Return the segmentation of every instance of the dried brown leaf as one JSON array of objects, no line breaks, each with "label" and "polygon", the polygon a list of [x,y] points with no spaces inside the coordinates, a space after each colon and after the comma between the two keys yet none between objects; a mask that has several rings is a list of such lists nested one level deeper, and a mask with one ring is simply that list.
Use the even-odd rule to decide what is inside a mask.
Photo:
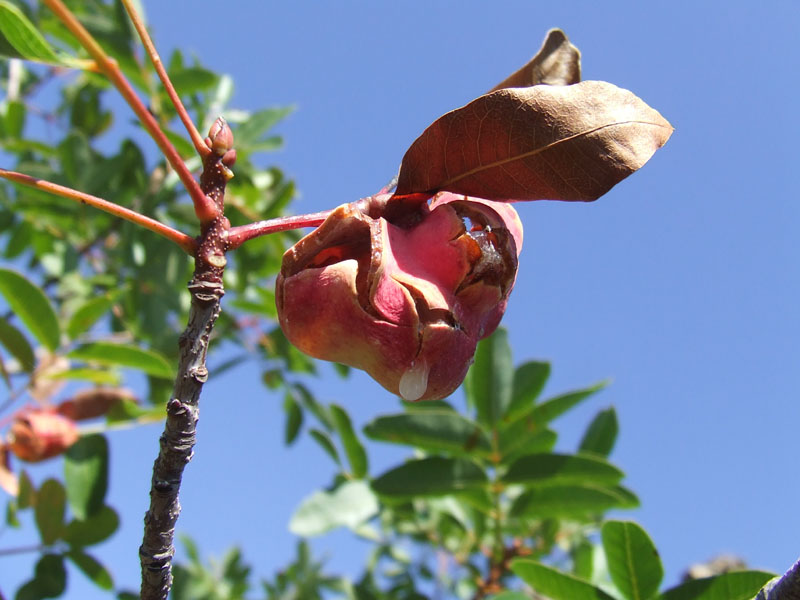
[{"label": "dried brown leaf", "polygon": [[579,82],[581,77],[580,52],[576,47],[572,45],[564,32],[559,29],[551,29],[547,34],[542,46],[537,53],[529,62],[492,89],[491,92],[506,88],[527,87],[540,84],[555,85],[571,85]]},{"label": "dried brown leaf", "polygon": [[125,388],[96,387],[77,392],[74,396],[60,403],[55,409],[58,413],[74,421],[87,420],[105,415],[111,408],[126,399],[136,401],[136,398],[132,391]]},{"label": "dried brown leaf", "polygon": [[632,93],[606,82],[586,81],[573,85],[502,89],[485,95],[439,118],[413,143],[403,158],[398,179],[396,196],[447,191],[494,200],[532,200],[543,199],[588,201],[596,199],[643,165],[670,138],[673,128],[661,115]]}]

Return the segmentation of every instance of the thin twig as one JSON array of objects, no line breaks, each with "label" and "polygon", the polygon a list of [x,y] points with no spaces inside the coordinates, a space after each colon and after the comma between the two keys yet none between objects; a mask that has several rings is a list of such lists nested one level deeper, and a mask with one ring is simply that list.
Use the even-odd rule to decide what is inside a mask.
[{"label": "thin twig", "polygon": [[103,72],[114,85],[132,109],[177,174],[190,195],[201,223],[206,223],[211,221],[208,215],[218,216],[214,203],[206,197],[177,151],[161,129],[157,121],[142,102],[120,69],[116,61],[107,55],[96,41],[61,0],[43,0],[94,59]]},{"label": "thin twig", "polygon": [[280,217],[268,220],[260,221],[241,226],[231,228],[228,233],[228,249],[236,249],[247,240],[273,233],[305,227],[317,227],[322,224],[331,211],[324,211],[303,215]]},{"label": "thin twig", "polygon": [[155,69],[171,101],[186,129],[196,150],[201,157],[205,157],[210,151],[185,108],[172,83],[165,69],[162,61],[139,14],[137,13],[130,0],[121,0]]},{"label": "thin twig", "polygon": [[31,188],[43,190],[48,192],[98,209],[143,227],[166,238],[175,243],[189,254],[193,256],[196,246],[196,241],[191,237],[156,220],[98,197],[47,181],[16,172],[0,169],[0,177]]}]

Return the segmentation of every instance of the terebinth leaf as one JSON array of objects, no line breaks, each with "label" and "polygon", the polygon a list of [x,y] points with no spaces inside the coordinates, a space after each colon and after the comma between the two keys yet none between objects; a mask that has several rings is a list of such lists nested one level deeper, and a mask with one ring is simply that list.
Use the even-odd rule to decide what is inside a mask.
[{"label": "terebinth leaf", "polygon": [[562,86],[537,85],[532,87],[503,89],[485,95],[439,118],[414,142],[404,156],[399,174],[396,195],[431,194],[442,190],[494,200],[546,200],[593,201],[644,164],[670,138],[673,128],[661,115],[632,93],[606,82],[586,81],[574,85]]},{"label": "terebinth leaf", "polygon": [[571,85],[579,82],[581,78],[580,51],[572,45],[564,32],[559,29],[551,29],[547,34],[545,41],[537,53],[529,62],[492,89],[491,92],[506,88],[527,87],[540,84],[555,85]]}]

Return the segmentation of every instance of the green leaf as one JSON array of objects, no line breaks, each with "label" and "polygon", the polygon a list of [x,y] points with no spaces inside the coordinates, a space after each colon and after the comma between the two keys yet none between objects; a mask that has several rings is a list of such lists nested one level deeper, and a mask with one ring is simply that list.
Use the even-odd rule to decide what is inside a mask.
[{"label": "green leaf", "polygon": [[529,559],[518,558],[512,561],[511,570],[537,592],[544,595],[553,600],[615,600],[614,598],[602,590],[585,581]]},{"label": "green leaf", "polygon": [[8,101],[5,106],[4,131],[6,137],[17,139],[21,136],[24,127],[25,113],[25,106],[22,102],[16,101]]},{"label": "green leaf", "polygon": [[74,549],[69,552],[66,555],[89,579],[102,589],[107,590],[113,589],[113,580],[109,571],[93,557],[80,550]]},{"label": "green leaf", "polygon": [[755,570],[730,572],[707,578],[692,580],[667,590],[659,596],[657,600],[750,600],[754,598],[765,584],[774,577],[774,574]]},{"label": "green leaf", "polygon": [[60,596],[64,593],[66,586],[66,572],[61,555],[51,554],[46,554],[37,562],[34,573],[34,578],[22,586],[17,592],[14,600],[40,600],[46,598],[55,598]]},{"label": "green leaf", "polygon": [[378,494],[395,497],[438,496],[456,493],[465,490],[485,487],[488,481],[487,475],[479,465],[467,459],[461,458],[429,457],[407,461],[402,465],[388,471],[373,481],[372,486]]},{"label": "green leaf", "polygon": [[113,304],[113,298],[109,296],[100,296],[91,298],[79,307],[73,314],[68,322],[66,330],[67,334],[71,339],[75,339],[79,335],[88,331],[94,323],[110,310]]},{"label": "green leaf", "polygon": [[60,482],[51,478],[44,482],[36,494],[35,515],[35,520],[43,545],[50,545],[60,539],[64,531],[64,520],[66,504],[66,492]]},{"label": "green leaf", "polygon": [[664,575],[663,567],[656,548],[648,534],[635,522],[611,520],[604,523],[601,530],[603,547],[606,555],[610,576],[615,585],[628,600],[646,600],[656,593]]},{"label": "green leaf", "polygon": [[468,403],[476,409],[478,421],[490,427],[495,425],[505,413],[512,401],[513,370],[511,350],[506,329],[499,328],[489,337],[484,339],[478,345],[473,364],[470,368],[463,384]]},{"label": "green leaf", "polygon": [[10,270],[0,268],[0,294],[4,297],[12,312],[16,314],[38,341],[51,350],[55,350],[59,346],[60,333],[58,320],[57,316],[45,294],[37,287],[20,274]]},{"label": "green leaf", "polygon": [[342,526],[354,529],[377,514],[379,507],[377,498],[366,482],[360,480],[345,482],[332,492],[318,491],[305,499],[291,518],[289,525],[290,531],[296,535],[307,537],[321,535],[331,530]]},{"label": "green leaf", "polygon": [[20,9],[8,1],[0,0],[0,43],[0,47],[4,48],[3,55],[12,58],[21,58],[51,64],[74,67],[85,66],[89,61],[81,61],[57,53]]},{"label": "green leaf", "polygon": [[331,404],[330,409],[336,431],[339,435],[347,457],[350,464],[353,477],[359,479],[366,476],[368,469],[368,461],[365,449],[358,439],[352,426],[350,418],[343,408],[337,405]]},{"label": "green leaf", "polygon": [[529,361],[519,366],[514,373],[511,402],[504,416],[504,421],[510,422],[523,415],[529,413],[538,397],[541,393],[549,377],[551,370],[550,364],[546,362]]},{"label": "green leaf", "polygon": [[108,447],[106,439],[103,435],[96,434],[82,437],[66,451],[64,465],[67,496],[71,510],[77,519],[84,520],[93,515],[103,507],[108,483]]},{"label": "green leaf", "polygon": [[312,437],[333,460],[336,463],[341,466],[341,462],[335,446],[329,435],[321,430],[315,429],[311,429],[309,432]]},{"label": "green leaf", "polygon": [[266,133],[280,121],[293,112],[294,107],[283,107],[279,108],[269,108],[258,111],[254,113],[245,121],[238,126],[234,132],[237,148],[249,149],[249,146],[256,144],[260,139]]},{"label": "green leaf", "polygon": [[130,345],[107,342],[93,342],[79,347],[69,353],[68,357],[102,365],[127,367],[140,370],[147,374],[157,377],[169,379],[174,376],[173,370],[169,363],[164,356],[153,350],[149,350]]},{"label": "green leaf", "polygon": [[499,449],[503,462],[507,464],[523,455],[550,452],[553,448],[557,440],[557,434],[549,428],[537,431],[535,427],[531,430],[524,421],[520,420],[509,427],[499,430]]},{"label": "green leaf", "polygon": [[532,486],[577,484],[578,485],[613,485],[619,482],[624,475],[622,471],[599,457],[544,453],[524,456],[514,462],[503,477],[503,481],[507,483],[520,483]]},{"label": "green leaf", "polygon": [[197,92],[206,90],[215,86],[219,80],[219,76],[213,72],[201,67],[189,67],[176,70],[170,70],[169,75],[174,87],[182,97]]},{"label": "green leaf", "polygon": [[465,455],[477,454],[488,455],[491,451],[491,446],[488,438],[477,423],[454,412],[423,411],[383,416],[377,418],[365,426],[364,433],[372,439],[414,446],[427,451],[442,451]]},{"label": "green leaf", "polygon": [[606,386],[607,382],[604,381],[587,388],[563,394],[543,402],[535,407],[530,414],[531,420],[536,423],[542,425],[551,421],[565,413],[585,400]]},{"label": "green leaf", "polygon": [[601,514],[610,509],[634,508],[638,506],[638,500],[630,491],[618,486],[560,485],[556,486],[530,489],[516,498],[511,508],[511,515],[538,518],[558,517],[569,518],[584,518],[589,516]]},{"label": "green leaf", "polygon": [[98,511],[86,520],[73,519],[67,526],[63,538],[72,548],[90,546],[99,543],[109,538],[116,531],[119,526],[119,518],[116,512],[108,506],[104,506]]},{"label": "green leaf", "polygon": [[17,498],[18,508],[22,510],[34,506],[36,491],[26,470],[22,469],[20,472],[18,478],[19,489]]},{"label": "green leaf", "polygon": [[489,597],[489,600],[531,600],[531,596],[521,592],[517,591],[506,591],[496,595]]},{"label": "green leaf", "polygon": [[48,379],[62,379],[86,381],[100,385],[105,385],[118,386],[121,382],[121,378],[119,374],[113,371],[81,367],[53,373],[46,373]]},{"label": "green leaf", "polygon": [[603,456],[608,456],[613,448],[615,443],[619,428],[615,408],[611,407],[598,413],[588,427],[582,439],[579,447],[579,451],[597,454]]},{"label": "green leaf", "polygon": [[36,359],[32,348],[23,333],[4,319],[0,320],[0,343],[16,358],[24,372],[32,372],[35,367]]},{"label": "green leaf", "polygon": [[283,409],[286,414],[286,422],[284,434],[284,441],[287,446],[294,442],[300,430],[303,420],[303,413],[299,405],[290,392],[287,392],[284,397]]}]

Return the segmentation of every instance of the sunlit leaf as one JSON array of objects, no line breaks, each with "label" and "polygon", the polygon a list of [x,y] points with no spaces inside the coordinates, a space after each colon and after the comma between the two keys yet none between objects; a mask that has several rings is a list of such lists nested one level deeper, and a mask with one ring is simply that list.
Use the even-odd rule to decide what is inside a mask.
[{"label": "sunlit leaf", "polygon": [[688,581],[665,591],[659,596],[658,600],[751,600],[769,580],[773,578],[774,574],[762,571],[746,570],[725,573],[712,577]]},{"label": "sunlit leaf", "polygon": [[60,539],[64,531],[64,520],[66,505],[66,493],[61,483],[54,479],[47,479],[41,486],[36,495],[35,514],[35,520],[43,544],[49,545]]},{"label": "sunlit leaf", "polygon": [[284,396],[283,408],[286,415],[286,423],[284,433],[284,443],[288,445],[292,444],[295,440],[300,430],[303,420],[303,413],[299,405],[292,395],[293,394],[287,392]]},{"label": "sunlit leaf", "polygon": [[551,372],[550,364],[546,362],[530,361],[518,366],[514,372],[511,402],[503,416],[504,422],[510,422],[522,415],[529,413],[545,385]]},{"label": "sunlit leaf", "polygon": [[400,466],[386,472],[373,481],[373,488],[378,494],[397,497],[430,496],[440,496],[459,492],[464,490],[484,487],[489,479],[483,469],[475,463],[467,459],[461,458],[429,457],[409,461]]},{"label": "sunlit leaf", "polygon": [[555,517],[582,518],[593,515],[598,515],[610,509],[634,508],[638,506],[638,500],[629,490],[615,486],[564,485],[535,488],[530,489],[515,499],[512,505],[511,515],[540,518]]},{"label": "sunlit leaf", "polygon": [[108,484],[108,443],[103,435],[90,435],[83,437],[66,451],[64,465],[67,496],[71,510],[77,519],[84,520],[93,515],[103,507]]},{"label": "sunlit leaf", "polygon": [[601,382],[587,388],[566,393],[547,400],[535,406],[529,417],[532,422],[539,424],[545,424],[564,414],[605,387],[608,382]]},{"label": "sunlit leaf", "polygon": [[365,481],[349,481],[344,483],[332,492],[319,491],[304,499],[300,506],[291,518],[289,525],[290,531],[296,535],[307,537],[320,535],[336,528],[344,526],[353,529],[378,513],[378,499]]},{"label": "sunlit leaf", "polygon": [[66,588],[66,572],[63,562],[63,556],[56,554],[44,554],[35,565],[34,578],[20,587],[15,596],[15,600],[38,600],[46,598],[55,598],[61,596]]},{"label": "sunlit leaf", "polygon": [[587,456],[544,453],[524,456],[513,462],[503,477],[503,481],[507,483],[522,483],[530,486],[583,484],[590,485],[613,485],[619,482],[625,474],[621,471],[601,458]]},{"label": "sunlit leaf", "polygon": [[333,419],[334,425],[338,433],[350,465],[353,477],[359,479],[366,476],[368,469],[368,461],[366,452],[363,446],[359,440],[354,430],[349,416],[343,408],[332,403],[330,410]]},{"label": "sunlit leaf", "polygon": [[0,268],[0,293],[5,299],[11,310],[25,325],[38,341],[51,350],[55,350],[59,346],[60,330],[57,316],[49,301],[42,291],[20,274],[8,269]]},{"label": "sunlit leaf", "polygon": [[383,416],[377,418],[365,426],[364,433],[372,439],[410,445],[429,451],[442,451],[460,454],[477,454],[486,455],[491,452],[491,446],[488,438],[477,423],[457,413],[449,411],[443,412],[431,410]]},{"label": "sunlit leaf", "polygon": [[100,588],[105,590],[109,590],[113,589],[113,580],[109,571],[99,562],[93,557],[80,550],[73,549],[65,555],[96,585]]},{"label": "sunlit leaf", "polygon": [[113,299],[108,296],[100,296],[91,298],[81,305],[72,315],[67,325],[66,330],[68,336],[73,339],[79,335],[88,331],[94,323],[110,310],[113,304]]},{"label": "sunlit leaf", "polygon": [[471,406],[476,407],[478,421],[488,426],[492,426],[501,419],[512,400],[512,385],[514,373],[507,331],[499,327],[493,334],[479,343],[475,355],[474,361],[467,374],[464,384],[465,393]]},{"label": "sunlit leaf", "polygon": [[116,531],[119,526],[119,518],[116,512],[108,506],[104,506],[90,517],[85,520],[74,519],[67,524],[63,537],[65,541],[73,547],[81,547],[93,545],[101,542],[107,539]]},{"label": "sunlit leaf", "polygon": [[529,559],[517,558],[512,561],[511,570],[535,590],[553,600],[617,600],[605,592],[589,583],[571,575]]},{"label": "sunlit leaf", "polygon": [[20,364],[23,371],[30,372],[34,369],[36,360],[33,350],[22,332],[4,319],[0,319],[0,342],[16,359]]},{"label": "sunlit leaf", "polygon": [[130,345],[107,342],[93,342],[81,346],[72,351],[67,355],[71,358],[104,365],[126,367],[137,369],[155,377],[168,378],[173,378],[173,370],[166,358],[158,352]]},{"label": "sunlit leaf", "polygon": [[611,407],[598,413],[588,427],[580,443],[579,451],[597,454],[603,456],[608,456],[613,448],[619,429],[617,417],[614,407]]},{"label": "sunlit leaf", "polygon": [[56,51],[44,38],[20,9],[10,2],[4,0],[0,0],[0,33],[2,37],[0,44],[4,56],[14,58],[21,58],[45,63],[78,68],[89,68],[94,62],[70,57]]},{"label": "sunlit leaf", "polygon": [[606,555],[610,577],[616,586],[628,600],[646,600],[656,593],[663,577],[664,571],[657,549],[648,535],[638,524],[628,521],[611,520],[604,523],[601,530],[603,547]]},{"label": "sunlit leaf", "polygon": [[312,429],[308,432],[312,437],[333,460],[340,466],[341,462],[335,446],[329,435],[323,431],[316,429]]}]

